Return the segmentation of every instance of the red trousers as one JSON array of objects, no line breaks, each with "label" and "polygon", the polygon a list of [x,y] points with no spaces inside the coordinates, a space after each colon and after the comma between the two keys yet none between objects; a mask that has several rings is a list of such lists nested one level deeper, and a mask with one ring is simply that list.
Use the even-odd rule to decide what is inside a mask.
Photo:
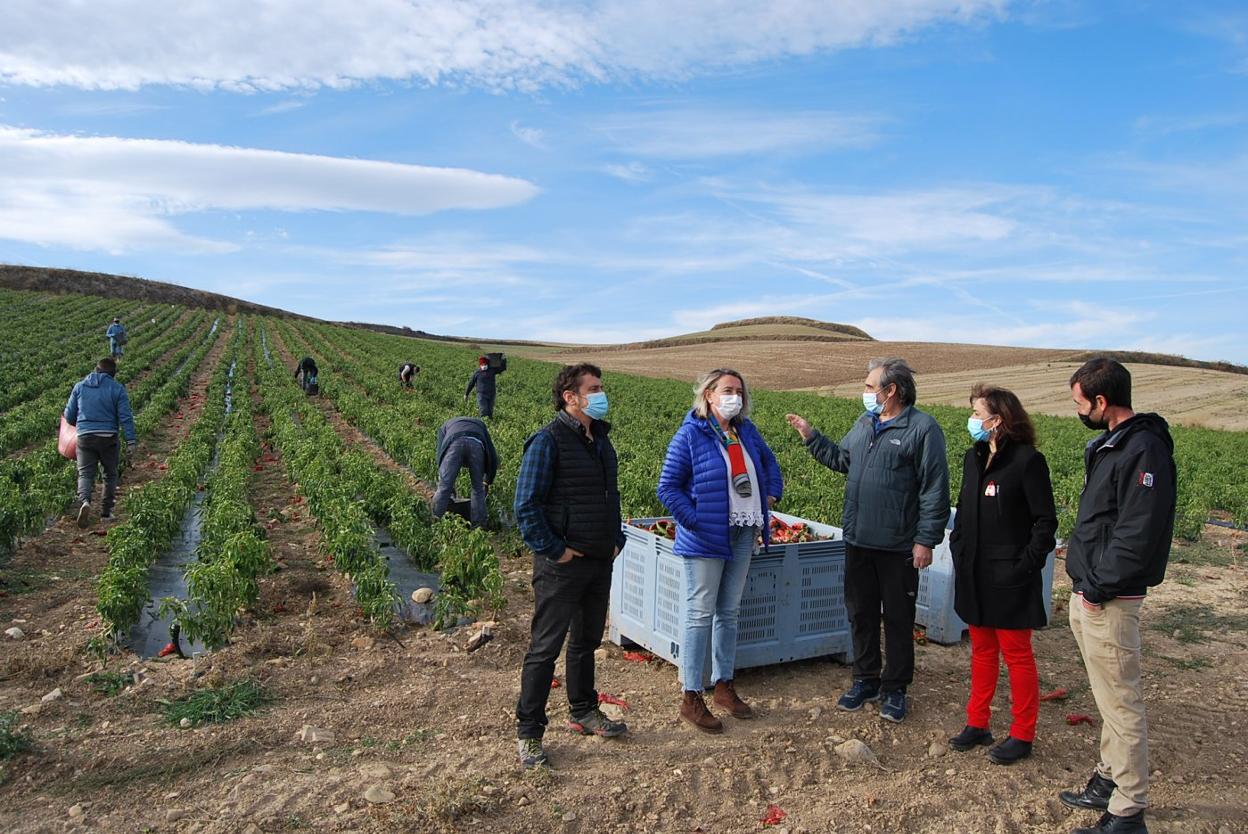
[{"label": "red trousers", "polygon": [[1032,647],[1030,629],[1001,629],[973,626],[970,630],[972,655],[971,670],[971,692],[967,707],[967,722],[970,726],[987,729],[990,725],[991,705],[998,682],[1000,658],[1003,654],[1009,674],[1013,720],[1009,735],[1021,741],[1033,742],[1039,709],[1039,679]]}]

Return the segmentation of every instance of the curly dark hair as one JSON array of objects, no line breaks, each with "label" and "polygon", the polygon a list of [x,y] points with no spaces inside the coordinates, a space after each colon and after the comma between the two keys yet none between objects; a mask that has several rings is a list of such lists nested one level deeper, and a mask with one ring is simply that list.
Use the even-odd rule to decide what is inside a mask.
[{"label": "curly dark hair", "polygon": [[586,374],[602,378],[602,371],[598,366],[588,363],[579,363],[579,364],[563,366],[557,375],[552,386],[553,402],[556,411],[565,410],[566,404],[563,399],[563,393],[567,391],[578,391],[582,379]]}]

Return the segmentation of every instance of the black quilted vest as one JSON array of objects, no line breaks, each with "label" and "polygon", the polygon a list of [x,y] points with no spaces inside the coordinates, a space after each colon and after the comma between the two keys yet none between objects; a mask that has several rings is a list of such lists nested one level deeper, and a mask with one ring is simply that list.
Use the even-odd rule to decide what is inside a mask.
[{"label": "black quilted vest", "polygon": [[544,509],[553,532],[564,539],[571,548],[584,553],[586,557],[611,560],[621,524],[617,456],[608,436],[609,424],[597,420],[592,425],[594,440],[592,444],[563,417],[559,417],[543,428],[556,440],[556,455],[553,480]]}]

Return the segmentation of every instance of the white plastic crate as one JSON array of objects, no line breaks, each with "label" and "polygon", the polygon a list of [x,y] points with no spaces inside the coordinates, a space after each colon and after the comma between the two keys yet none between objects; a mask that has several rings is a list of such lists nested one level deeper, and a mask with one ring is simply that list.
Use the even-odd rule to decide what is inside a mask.
[{"label": "white plastic crate", "polygon": [[[954,606],[954,566],[949,545],[949,533],[952,528],[956,510],[952,510],[944,539],[934,551],[932,565],[920,572],[920,580],[916,604],[916,623],[925,626],[928,640],[942,644],[951,644],[959,642],[968,625],[957,615]],[[1048,556],[1042,574],[1042,598],[1044,602],[1046,617],[1052,617],[1052,589],[1055,566],[1055,552],[1051,551]]]},{"label": "white plastic crate", "polygon": [[[846,655],[851,645],[843,595],[844,546],[841,529],[779,513],[773,514],[788,523],[802,522],[828,540],[774,545],[753,557],[740,609],[736,668],[747,668],[828,655]],[[646,518],[622,525],[628,542],[614,565],[611,598],[610,639],[621,646],[626,639],[679,666],[686,593],[683,559],[672,553],[673,541],[637,527],[660,519]],[[709,682],[711,672],[709,651],[704,682]]]}]

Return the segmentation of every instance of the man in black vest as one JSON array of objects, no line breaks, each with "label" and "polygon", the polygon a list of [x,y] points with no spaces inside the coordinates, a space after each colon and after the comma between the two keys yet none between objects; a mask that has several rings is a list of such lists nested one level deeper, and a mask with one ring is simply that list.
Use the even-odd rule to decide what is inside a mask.
[{"label": "man in black vest", "polygon": [[524,662],[517,713],[520,764],[526,768],[549,764],[541,742],[547,722],[546,708],[557,658],[567,634],[566,687],[570,708],[569,728],[578,733],[615,737],[627,732],[626,724],[608,719],[600,710],[594,683],[594,653],[601,641],[608,609],[613,561],[626,542],[622,530],[616,454],[608,436],[607,405],[599,367],[584,363],[562,368],[554,383],[553,396],[557,417],[527,440],[517,483],[514,510],[524,542],[534,553],[533,583],[535,599],[530,646]]}]

